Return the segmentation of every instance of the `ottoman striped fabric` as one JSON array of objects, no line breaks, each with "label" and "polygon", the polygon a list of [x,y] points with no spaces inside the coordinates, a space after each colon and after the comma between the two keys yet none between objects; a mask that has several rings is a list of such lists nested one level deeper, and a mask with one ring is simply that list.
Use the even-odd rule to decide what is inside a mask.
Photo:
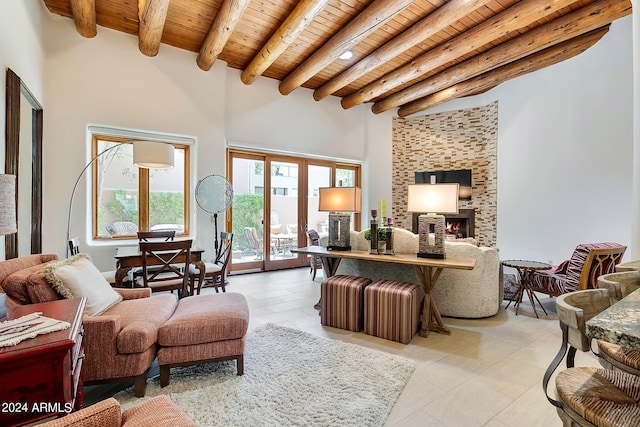
[{"label": "ottoman striped fabric", "polygon": [[324,325],[357,332],[362,329],[363,319],[363,308],[364,288],[372,282],[367,278],[344,275],[336,275],[323,280],[321,287],[321,323]]},{"label": "ottoman striped fabric", "polygon": [[419,328],[422,305],[424,297],[424,292],[420,286],[410,283],[388,280],[379,280],[366,287],[364,294],[364,332],[371,335],[405,344],[409,343]]}]

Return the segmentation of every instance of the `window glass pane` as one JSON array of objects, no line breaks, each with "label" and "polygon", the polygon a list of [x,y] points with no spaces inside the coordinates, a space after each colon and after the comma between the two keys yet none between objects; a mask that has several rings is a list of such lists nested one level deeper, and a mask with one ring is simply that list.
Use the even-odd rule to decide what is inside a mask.
[{"label": "window glass pane", "polygon": [[355,170],[351,169],[336,169],[336,186],[351,187],[355,186]]},{"label": "window glass pane", "polygon": [[177,234],[184,234],[185,225],[184,219],[185,201],[184,189],[185,187],[184,179],[185,149],[175,148],[175,167],[167,169],[149,169],[149,224],[150,230],[175,230]]},{"label": "window glass pane", "polygon": [[232,178],[234,193],[232,212],[232,218],[234,239],[233,264],[262,260],[264,253],[264,232],[263,228],[264,200],[264,161],[233,157],[233,174]]},{"label": "window glass pane", "polygon": [[308,229],[313,229],[317,231],[321,237],[327,236],[328,222],[328,212],[321,212],[318,210],[319,206],[319,187],[330,187],[331,183],[331,175],[332,171],[331,167],[325,166],[309,165],[308,168],[308,214],[307,225]]},{"label": "window glass pane", "polygon": [[98,141],[98,152],[100,153],[112,146],[118,146],[103,155],[97,160],[98,175],[97,180],[97,196],[98,214],[97,235],[104,237],[135,235],[138,229],[138,171],[132,161],[132,144],[116,143],[104,141]]}]

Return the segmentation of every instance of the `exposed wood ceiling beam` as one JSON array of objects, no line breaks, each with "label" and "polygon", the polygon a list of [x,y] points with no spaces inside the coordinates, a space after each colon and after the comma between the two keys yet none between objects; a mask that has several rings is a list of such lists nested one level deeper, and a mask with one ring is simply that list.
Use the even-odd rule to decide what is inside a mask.
[{"label": "exposed wood ceiling beam", "polygon": [[202,70],[207,71],[211,68],[218,56],[222,51],[229,38],[238,24],[243,13],[251,0],[225,0],[213,22],[210,30],[201,48],[197,58],[197,64]]},{"label": "exposed wood ceiling beam", "polygon": [[146,56],[152,57],[158,55],[170,0],[138,0],[139,27],[139,50]]},{"label": "exposed wood ceiling beam", "polygon": [[280,26],[277,30],[241,74],[241,81],[248,85],[252,84],[287,48],[313,20],[317,15],[325,6],[329,0],[302,0]]},{"label": "exposed wood ceiling beam", "polygon": [[631,12],[631,3],[627,0],[603,0],[586,6],[532,30],[522,35],[463,62],[377,102],[372,107],[373,113],[379,113],[404,104],[474,77],[541,50],[609,24],[614,20],[627,15]]},{"label": "exposed wood ceiling beam", "polygon": [[609,25],[559,44],[503,66],[491,72],[483,74],[472,79],[457,84],[435,93],[402,106],[397,112],[401,118],[436,106],[453,99],[482,93],[506,81],[549,66],[573,57],[583,52],[589,48],[608,32]]},{"label": "exposed wood ceiling beam", "polygon": [[284,79],[279,86],[280,94],[287,95],[300,86],[336,59],[345,51],[354,46],[398,13],[413,3],[414,0],[376,0],[357,16]]},{"label": "exposed wood ceiling beam", "polygon": [[314,92],[314,99],[318,101],[339,90],[421,42],[425,40],[459,20],[480,7],[484,6],[493,0],[452,0],[442,6],[407,30],[397,36],[389,42],[323,85]]},{"label": "exposed wood ceiling beam", "polygon": [[555,12],[564,7],[574,2],[570,0],[558,0],[550,4],[546,1],[534,0],[520,2],[477,26],[416,58],[409,63],[389,73],[354,93],[342,99],[341,103],[344,109],[348,109],[377,97],[389,90],[415,79],[434,69],[458,58],[469,52],[521,28],[525,27],[542,18]]},{"label": "exposed wood ceiling beam", "polygon": [[95,4],[95,0],[71,0],[71,7],[76,30],[84,37],[91,38],[96,36],[97,30]]}]

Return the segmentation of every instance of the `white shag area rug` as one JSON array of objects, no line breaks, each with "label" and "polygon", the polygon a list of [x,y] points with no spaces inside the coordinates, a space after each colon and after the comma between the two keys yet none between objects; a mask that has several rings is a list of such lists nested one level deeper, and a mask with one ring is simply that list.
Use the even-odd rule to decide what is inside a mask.
[{"label": "white shag area rug", "polygon": [[236,376],[235,361],[218,362],[171,369],[170,385],[160,389],[158,377],[148,380],[145,398],[136,399],[131,387],[113,396],[126,408],[155,395],[166,394],[193,419],[202,426],[382,426],[414,370],[415,362],[404,358],[357,345],[312,335],[305,332],[268,323],[248,333],[245,354],[245,372],[243,376]]}]

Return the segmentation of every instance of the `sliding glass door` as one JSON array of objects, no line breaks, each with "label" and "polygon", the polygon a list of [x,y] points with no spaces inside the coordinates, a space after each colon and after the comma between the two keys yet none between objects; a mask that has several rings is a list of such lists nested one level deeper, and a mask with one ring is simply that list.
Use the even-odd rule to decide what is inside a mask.
[{"label": "sliding glass door", "polygon": [[229,149],[229,177],[234,189],[234,202],[230,212],[231,228],[234,234],[234,245],[231,270],[272,270],[304,266],[308,265],[308,257],[295,254],[292,249],[307,246],[307,229],[315,229],[322,237],[327,235],[328,212],[318,212],[318,200],[319,188],[331,186],[339,180],[343,180],[343,185],[358,185],[359,165],[342,166],[330,161],[264,153],[251,152]]}]

